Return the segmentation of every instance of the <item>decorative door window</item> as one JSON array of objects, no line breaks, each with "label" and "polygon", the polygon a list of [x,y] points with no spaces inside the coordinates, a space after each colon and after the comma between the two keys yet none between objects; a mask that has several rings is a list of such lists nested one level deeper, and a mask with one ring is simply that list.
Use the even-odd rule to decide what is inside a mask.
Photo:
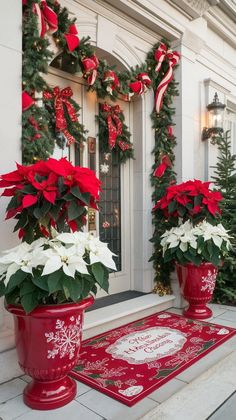
[{"label": "decorative door window", "polygon": [[102,183],[102,191],[100,200],[99,227],[99,232],[101,241],[108,243],[109,248],[117,255],[116,259],[117,271],[121,271],[122,264],[121,257],[121,170],[117,155],[113,155],[109,153],[104,153],[99,150],[99,164],[100,169],[99,176]]}]

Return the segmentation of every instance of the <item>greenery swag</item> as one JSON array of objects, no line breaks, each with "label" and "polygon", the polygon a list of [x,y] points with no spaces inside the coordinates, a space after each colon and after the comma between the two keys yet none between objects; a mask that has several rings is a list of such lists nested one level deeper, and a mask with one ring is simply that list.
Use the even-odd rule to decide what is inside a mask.
[{"label": "greenery swag", "polygon": [[[178,53],[169,51],[169,44],[165,41],[155,44],[147,55],[147,59],[142,65],[123,72],[118,72],[104,60],[98,60],[88,37],[79,39],[75,23],[76,19],[70,18],[68,9],[60,6],[57,0],[23,0],[23,91],[32,99],[32,103],[25,108],[23,113],[22,136],[23,164],[28,164],[41,159],[46,159],[53,151],[55,140],[63,141],[63,137],[55,133],[56,123],[49,103],[37,107],[37,93],[49,91],[49,87],[41,75],[47,73],[49,63],[53,55],[50,49],[50,35],[54,39],[62,58],[70,64],[71,72],[80,72],[87,82],[89,90],[94,90],[99,98],[109,98],[115,101],[120,94],[128,100],[134,95],[141,95],[152,87],[155,93],[155,107],[151,115],[152,122],[155,132],[154,163],[151,181],[154,188],[153,201],[157,202],[163,195],[168,185],[176,182],[175,173],[173,169],[175,140],[172,130],[175,110],[172,105],[175,97],[178,93],[177,86],[173,76],[173,67],[177,65],[179,58]],[[168,227],[168,222],[163,220],[156,211],[153,215],[154,234],[152,240],[154,247],[154,252],[152,258],[156,274],[155,279],[158,283],[157,292],[162,294],[168,292],[168,288],[170,273],[173,268],[172,263],[163,262],[160,242],[161,236]],[[130,140],[130,136],[121,113],[122,128],[121,139],[117,138],[114,151],[118,153],[120,162],[133,157],[133,150]],[[109,148],[107,128],[104,123],[104,116],[100,113],[98,117],[104,149]],[[77,131],[79,141],[83,140],[85,132],[83,126],[78,123],[68,130],[74,137]],[[118,144],[120,139],[126,146],[125,151]],[[160,87],[165,78],[165,85],[162,89],[162,96]],[[43,22],[43,27],[39,29],[39,21]],[[40,19],[37,13],[41,14]]]}]

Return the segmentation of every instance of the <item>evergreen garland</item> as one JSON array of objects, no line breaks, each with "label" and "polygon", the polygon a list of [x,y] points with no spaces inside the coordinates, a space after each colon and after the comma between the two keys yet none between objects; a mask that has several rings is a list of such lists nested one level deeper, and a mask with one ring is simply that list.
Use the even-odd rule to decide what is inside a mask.
[{"label": "evergreen garland", "polygon": [[231,148],[230,133],[228,130],[224,136],[217,136],[216,141],[220,153],[217,159],[217,163],[215,167],[215,176],[212,177],[216,185],[223,195],[222,208],[222,223],[227,230],[229,230],[231,237],[232,248],[229,253],[225,258],[222,267],[220,267],[217,278],[216,285],[214,292],[214,298],[215,302],[224,304],[229,303],[236,304],[236,155],[231,155]]},{"label": "evergreen garland", "polygon": [[122,110],[120,110],[119,119],[122,125],[122,132],[117,136],[115,144],[112,150],[109,144],[109,135],[107,118],[108,114],[106,111],[102,110],[101,103],[99,109],[99,115],[95,117],[99,124],[99,141],[100,151],[103,153],[111,153],[116,155],[119,163],[125,163],[127,159],[134,158],[134,154],[133,145],[130,141],[131,134],[128,130],[127,126],[124,122],[125,118]]},{"label": "evergreen garland", "polygon": [[[47,73],[48,61],[52,58],[52,54],[49,49],[49,41],[45,38],[39,38],[37,22],[37,17],[33,10],[33,5],[41,0],[28,0],[26,5],[23,9],[23,48],[22,71],[22,82],[23,90],[28,93],[33,98],[36,92],[40,93],[48,87],[41,74]],[[53,151],[54,145],[53,133],[49,129],[48,124],[49,116],[44,107],[39,107],[35,104],[22,113],[22,158],[23,164],[28,164],[32,163],[36,160],[43,159],[47,159]]]},{"label": "evergreen garland", "polygon": [[[173,78],[169,84],[163,100],[161,111],[157,114],[155,108],[151,114],[152,126],[155,131],[155,144],[153,152],[154,158],[153,170],[151,176],[151,183],[154,189],[152,197],[154,204],[164,195],[167,187],[171,184],[176,183],[176,175],[173,169],[175,159],[174,150],[176,143],[176,137],[172,134],[173,118],[175,110],[172,105],[174,98],[178,95],[177,84]],[[170,275],[174,268],[173,262],[164,263],[162,255],[162,248],[160,244],[162,234],[168,229],[172,227],[167,220],[165,220],[160,212],[153,212],[153,217],[152,221],[154,226],[154,233],[151,241],[154,247],[154,251],[150,261],[153,261],[153,265],[155,272],[155,281],[159,284],[166,286],[169,292]],[[159,45],[157,43],[147,55],[148,72],[152,81],[152,85],[154,92],[168,70],[168,61],[165,59],[159,72],[155,72],[156,62],[154,54]],[[161,164],[161,158],[165,155],[169,156],[172,166],[167,168],[162,177],[157,177],[153,176],[154,169]],[[160,286],[156,290],[162,294],[167,291]],[[163,40],[164,43],[169,47],[168,42]]]},{"label": "evergreen garland", "polygon": [[[108,97],[115,101],[121,95],[128,99],[134,94],[142,94],[149,88],[152,80],[152,85],[154,92],[168,70],[168,59],[164,60],[158,73],[155,69],[157,63],[154,54],[160,44],[158,42],[148,54],[146,62],[142,65],[123,72],[116,72],[114,67],[110,67],[105,60],[98,60],[95,82],[87,86],[89,90],[94,90],[99,98]],[[23,89],[32,96],[37,92],[42,92],[49,89],[41,74],[48,72],[48,64],[52,56],[49,47],[48,37],[40,38],[38,34],[37,17],[33,11],[33,4],[40,4],[40,0],[28,0],[23,12]],[[151,115],[152,123],[155,133],[154,161],[153,172],[160,163],[164,155],[168,156],[172,166],[168,167],[162,176],[158,178],[151,175],[151,182],[154,189],[153,202],[158,201],[164,193],[169,184],[176,181],[175,174],[173,170],[175,138],[172,133],[173,117],[175,110],[172,106],[173,99],[178,93],[176,82],[172,79],[165,94],[162,107],[159,113],[154,109]],[[36,159],[44,159],[52,153],[56,136],[61,148],[63,144],[63,137],[55,133],[55,115],[52,111],[52,104],[48,103],[40,108],[35,105],[23,113],[23,162],[28,164]],[[57,0],[48,0],[47,2],[57,15],[58,19],[58,30],[52,35],[56,44],[62,51],[59,57],[67,63],[72,73],[79,72],[85,78],[89,77],[85,74],[83,60],[94,57],[94,50],[89,41],[89,36],[78,41],[78,46],[71,51],[65,35],[70,33],[71,25],[75,24],[75,19],[69,17],[69,10],[61,7]],[[163,263],[160,241],[160,237],[169,225],[158,213],[153,213],[154,234],[152,240],[154,247],[154,252],[151,258],[156,272],[155,280],[165,285],[169,284],[170,273],[173,267],[170,263]],[[101,112],[98,117],[99,125],[99,134],[104,152],[111,152],[107,140],[107,125]],[[78,138],[78,142],[84,139],[85,130],[83,126],[79,124],[71,126],[65,109],[65,115],[69,130],[74,132],[74,136]],[[128,158],[133,158],[133,147],[123,152],[116,143],[115,150],[121,163]],[[131,145],[129,131],[124,122],[124,116],[121,115],[123,129],[119,139]],[[130,84],[138,81],[143,83],[142,89],[131,89]],[[118,84],[112,76],[110,72],[114,72],[118,79]],[[144,73],[148,73],[151,80],[147,81]],[[158,288],[158,292],[163,293],[163,289]],[[79,107],[74,104],[78,113]],[[165,44],[169,47],[168,43],[164,40]],[[165,291],[170,291],[167,287]]]}]

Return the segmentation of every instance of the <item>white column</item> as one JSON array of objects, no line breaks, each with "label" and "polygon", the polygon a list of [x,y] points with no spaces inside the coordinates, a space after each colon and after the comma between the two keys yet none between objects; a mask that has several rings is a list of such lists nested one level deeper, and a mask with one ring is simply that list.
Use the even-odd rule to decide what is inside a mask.
[{"label": "white column", "polygon": [[201,138],[201,113],[200,94],[199,73],[197,59],[205,43],[207,25],[205,19],[199,18],[189,24],[189,29],[186,29],[182,38],[174,47],[180,50],[181,56],[180,64],[175,74],[176,79],[179,83],[179,95],[176,99],[175,103],[176,111],[175,120],[176,126],[174,130],[177,138],[177,144],[175,152],[176,158],[175,168],[177,173],[177,181],[180,182],[192,179],[203,172],[202,168],[199,165],[203,166],[203,162],[205,158],[205,153]]},{"label": "white column", "polygon": [[133,252],[134,256],[134,289],[145,292],[150,292],[154,285],[153,281],[154,277],[154,272],[152,267],[152,263],[148,261],[152,254],[152,245],[149,241],[153,234],[152,219],[151,210],[152,212],[152,189],[150,181],[150,174],[154,159],[152,152],[154,145],[154,134],[151,125],[150,115],[152,111],[154,101],[153,92],[150,91],[134,102],[134,113],[133,134],[135,155],[135,159],[133,165],[133,175],[134,207],[133,211],[134,219],[133,221],[134,231]]},{"label": "white column", "polygon": [[[22,3],[18,0],[10,0],[10,2],[1,2],[0,7],[0,36],[1,42],[0,46],[1,66],[0,91],[0,113],[1,117],[0,134],[1,149],[0,158],[0,171],[2,174],[15,169],[15,162],[21,162],[21,146],[20,142],[21,134],[21,73],[22,51],[22,36],[21,32],[22,18]],[[5,216],[5,212],[8,200],[4,198],[0,198],[0,250],[8,248],[14,245],[17,240],[16,235],[12,233],[14,223],[4,220]],[[1,350],[1,344],[5,327],[8,323],[8,318],[3,306],[3,299],[1,299],[0,308],[0,328],[3,332],[0,336],[0,352]]]}]

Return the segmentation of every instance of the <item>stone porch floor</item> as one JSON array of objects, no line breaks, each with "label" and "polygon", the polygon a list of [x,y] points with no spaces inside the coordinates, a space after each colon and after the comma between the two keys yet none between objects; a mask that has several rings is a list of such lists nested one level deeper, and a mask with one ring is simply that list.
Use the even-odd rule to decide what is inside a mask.
[{"label": "stone porch floor", "polygon": [[[39,420],[47,418],[51,420],[61,420],[67,417],[71,420],[117,420],[122,418],[126,420],[150,419],[155,420],[208,420],[218,420],[222,419],[231,420],[226,414],[232,412],[235,416],[236,408],[236,399],[234,395],[236,388],[236,371],[234,373],[236,357],[236,336],[214,350],[209,354],[134,406],[130,408],[77,381],[78,392],[75,399],[65,407],[51,411],[36,411],[25,406],[22,400],[22,392],[29,378],[21,375],[21,371],[17,365],[15,350],[11,350],[0,355],[0,413],[0,420]],[[218,324],[236,328],[236,307],[232,307],[212,304],[213,314],[212,321]],[[172,308],[168,310],[175,313],[182,313],[179,309]]]}]

